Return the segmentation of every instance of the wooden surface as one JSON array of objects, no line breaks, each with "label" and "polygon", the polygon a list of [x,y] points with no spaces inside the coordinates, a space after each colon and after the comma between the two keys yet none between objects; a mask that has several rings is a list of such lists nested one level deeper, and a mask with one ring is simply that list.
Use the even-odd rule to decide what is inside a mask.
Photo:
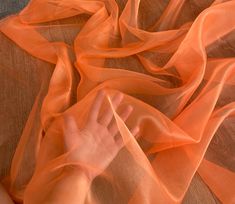
[{"label": "wooden surface", "polygon": [[0,18],[2,18],[10,14],[12,14],[16,13],[23,8],[27,4],[28,0],[0,0]]},{"label": "wooden surface", "polygon": [[[217,199],[204,183],[198,174],[196,173],[194,177],[186,195],[183,202],[185,204],[202,204],[200,203],[207,204],[214,204],[219,203],[218,199]],[[6,16],[17,12],[23,8],[27,3],[28,0],[0,0],[0,18],[2,18]],[[18,121],[22,121],[19,123],[23,124],[27,117],[28,112],[23,110],[24,108],[22,105],[22,111],[19,111],[18,115],[14,116],[16,124],[17,122]],[[12,148],[16,148],[15,147],[19,138],[15,138],[16,143],[12,145]],[[17,130],[15,130],[16,135],[20,135],[19,132],[21,129]],[[9,162],[4,165],[6,165],[8,169],[9,167],[10,162]],[[226,134],[226,132],[220,132],[221,135]],[[10,97],[6,95],[2,96],[7,98]],[[28,73],[28,77],[30,78],[30,73]],[[26,97],[34,97],[33,95],[29,96]],[[28,103],[29,107],[32,104]],[[19,127],[16,125],[15,128]]]}]

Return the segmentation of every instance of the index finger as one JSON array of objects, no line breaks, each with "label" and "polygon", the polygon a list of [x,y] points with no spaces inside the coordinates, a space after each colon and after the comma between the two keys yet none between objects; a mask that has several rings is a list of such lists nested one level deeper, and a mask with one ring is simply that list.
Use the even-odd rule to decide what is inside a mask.
[{"label": "index finger", "polygon": [[105,95],[105,92],[102,90],[100,90],[97,94],[91,107],[91,109],[89,115],[89,120],[97,120],[101,106]]}]

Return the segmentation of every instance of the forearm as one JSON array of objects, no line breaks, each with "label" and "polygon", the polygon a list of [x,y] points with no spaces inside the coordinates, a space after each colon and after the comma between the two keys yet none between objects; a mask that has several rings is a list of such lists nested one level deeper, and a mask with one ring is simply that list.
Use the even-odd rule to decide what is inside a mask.
[{"label": "forearm", "polygon": [[53,175],[42,178],[41,182],[39,177],[39,181],[31,182],[28,192],[26,192],[25,200],[25,204],[32,204],[30,203],[39,204],[60,204],[69,203],[71,204],[84,203],[88,191],[91,183],[91,181],[84,172],[78,169],[69,168],[65,168],[59,175]]},{"label": "forearm", "polygon": [[[81,203],[81,204],[85,201],[87,193],[88,192],[90,187],[91,181],[84,172],[78,169],[70,169],[66,168],[65,170],[64,168],[63,174],[54,187],[54,188],[51,195],[48,196],[52,198],[50,203],[54,203],[58,204],[69,203],[73,204]],[[62,201],[65,198],[67,202]]]}]

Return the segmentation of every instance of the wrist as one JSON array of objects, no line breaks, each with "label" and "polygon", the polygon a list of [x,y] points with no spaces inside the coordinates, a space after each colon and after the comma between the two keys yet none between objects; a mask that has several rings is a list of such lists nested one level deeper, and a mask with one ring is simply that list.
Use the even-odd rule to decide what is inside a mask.
[{"label": "wrist", "polygon": [[89,183],[91,183],[94,178],[93,174],[92,174],[87,170],[84,169],[79,166],[75,165],[69,165],[65,167],[65,170],[68,174],[80,177],[81,178],[82,178]]}]

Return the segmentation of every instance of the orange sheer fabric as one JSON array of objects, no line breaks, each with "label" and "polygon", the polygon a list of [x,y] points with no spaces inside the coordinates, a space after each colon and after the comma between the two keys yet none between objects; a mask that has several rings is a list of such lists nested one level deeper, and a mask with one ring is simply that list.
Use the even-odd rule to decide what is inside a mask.
[{"label": "orange sheer fabric", "polygon": [[[61,172],[64,167],[70,165],[79,165],[67,159],[70,152],[64,152],[63,117],[65,113],[75,117],[79,128],[83,125],[98,90],[105,89],[108,95],[103,105],[103,110],[107,107],[111,107],[117,124],[125,145],[103,173],[94,179],[88,190],[85,203],[126,203],[130,204],[145,203],[181,203],[196,170],[222,203],[235,203],[234,137],[229,137],[224,144],[206,152],[213,137],[219,128],[232,127],[235,110],[235,96],[234,92],[235,80],[235,34],[235,1],[217,0],[213,1],[157,0],[31,0],[27,7],[17,15],[13,15],[0,21],[1,40],[0,51],[0,69],[3,79],[1,83],[2,99],[7,92],[8,99],[1,102],[2,114],[1,118],[2,134],[0,142],[1,153],[9,146],[13,153],[14,146],[18,143],[13,157],[9,174],[4,180],[5,185],[13,198],[18,202],[31,203],[71,203],[75,202],[71,195],[79,195],[80,191],[65,184],[57,196],[57,201],[45,200],[58,182],[64,178]],[[121,105],[129,104],[134,107],[133,113],[128,120],[124,123],[114,108],[110,99],[118,91],[125,94]],[[23,114],[25,123],[22,134],[18,142],[13,136],[20,133],[12,129],[18,121],[14,118],[14,114]],[[134,138],[129,130],[136,124],[140,125],[139,139]],[[223,145],[229,150],[222,152],[213,151],[219,149]],[[225,154],[226,160],[221,159]]]}]

